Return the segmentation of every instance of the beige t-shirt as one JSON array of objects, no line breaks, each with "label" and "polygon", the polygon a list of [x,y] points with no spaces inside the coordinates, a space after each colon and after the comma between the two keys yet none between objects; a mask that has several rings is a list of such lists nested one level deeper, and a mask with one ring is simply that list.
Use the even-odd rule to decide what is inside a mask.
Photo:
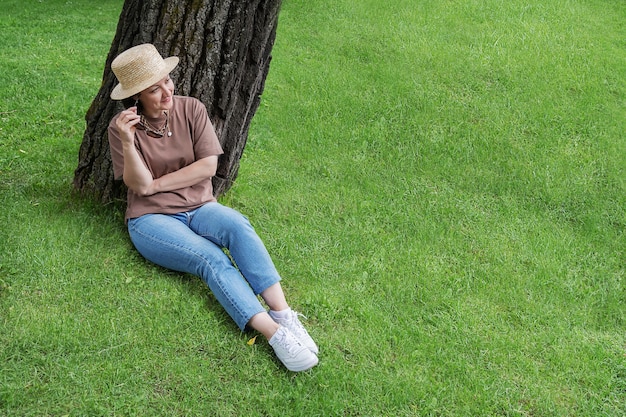
[{"label": "beige t-shirt", "polygon": [[[168,137],[167,130],[162,138],[156,138],[148,135],[145,130],[137,128],[135,136],[135,146],[149,171],[155,179],[189,165],[199,159],[223,153],[215,132],[203,103],[192,97],[174,96],[173,107],[169,112],[168,129],[173,135]],[[208,202],[215,201],[211,180],[207,179],[195,185],[168,192],[163,192],[143,197],[128,189],[126,220],[150,213],[172,214],[192,210]],[[119,114],[111,120],[108,129],[108,136],[115,179],[123,179],[124,163],[122,144],[115,122]],[[163,126],[165,119],[165,115],[160,119],[146,119],[151,126]]]}]

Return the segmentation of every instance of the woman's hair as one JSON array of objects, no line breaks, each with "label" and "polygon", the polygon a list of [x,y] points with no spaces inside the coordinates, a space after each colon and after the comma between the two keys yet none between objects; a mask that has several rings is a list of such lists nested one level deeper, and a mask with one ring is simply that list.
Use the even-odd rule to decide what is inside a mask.
[{"label": "woman's hair", "polygon": [[129,97],[121,100],[123,105],[125,109],[127,109],[136,105],[139,114],[139,111],[143,109],[140,101],[133,98],[134,97]]}]

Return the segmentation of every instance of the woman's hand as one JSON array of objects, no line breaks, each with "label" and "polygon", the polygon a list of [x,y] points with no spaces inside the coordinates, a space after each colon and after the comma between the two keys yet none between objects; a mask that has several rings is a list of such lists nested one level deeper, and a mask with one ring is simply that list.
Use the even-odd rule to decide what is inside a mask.
[{"label": "woman's hand", "polygon": [[120,137],[124,146],[134,145],[134,140],[135,136],[136,126],[140,121],[141,119],[137,112],[137,107],[131,107],[121,112],[119,116],[116,120],[116,124],[117,128],[120,133]]}]

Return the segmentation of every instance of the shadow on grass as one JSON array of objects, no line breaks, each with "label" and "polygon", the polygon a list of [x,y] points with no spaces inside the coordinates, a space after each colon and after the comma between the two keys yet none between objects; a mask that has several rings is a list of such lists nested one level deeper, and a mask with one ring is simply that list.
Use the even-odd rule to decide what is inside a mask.
[{"label": "shadow on grass", "polygon": [[[65,273],[80,275],[85,273],[101,275],[88,278],[104,284],[108,283],[122,290],[130,285],[147,285],[140,281],[159,280],[159,290],[177,292],[194,304],[200,299],[207,311],[207,318],[211,316],[238,334],[238,329],[202,280],[191,274],[168,270],[145,260],[135,249],[130,239],[124,222],[125,202],[120,201],[104,204],[74,189],[69,181],[48,179],[40,180],[32,177],[18,184],[14,181],[11,187],[0,184],[3,226],[0,232],[0,239],[5,247],[0,256],[0,284],[3,288],[18,287],[31,276],[42,275],[54,281],[54,270],[63,264]],[[0,290],[0,299],[5,292]]]}]

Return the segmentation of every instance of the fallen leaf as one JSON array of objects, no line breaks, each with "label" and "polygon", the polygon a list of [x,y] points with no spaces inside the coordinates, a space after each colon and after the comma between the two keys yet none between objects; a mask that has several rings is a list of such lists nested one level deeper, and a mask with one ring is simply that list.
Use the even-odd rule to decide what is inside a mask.
[{"label": "fallen leaf", "polygon": [[251,346],[255,344],[257,336],[254,336],[254,337],[248,340],[247,345]]}]

